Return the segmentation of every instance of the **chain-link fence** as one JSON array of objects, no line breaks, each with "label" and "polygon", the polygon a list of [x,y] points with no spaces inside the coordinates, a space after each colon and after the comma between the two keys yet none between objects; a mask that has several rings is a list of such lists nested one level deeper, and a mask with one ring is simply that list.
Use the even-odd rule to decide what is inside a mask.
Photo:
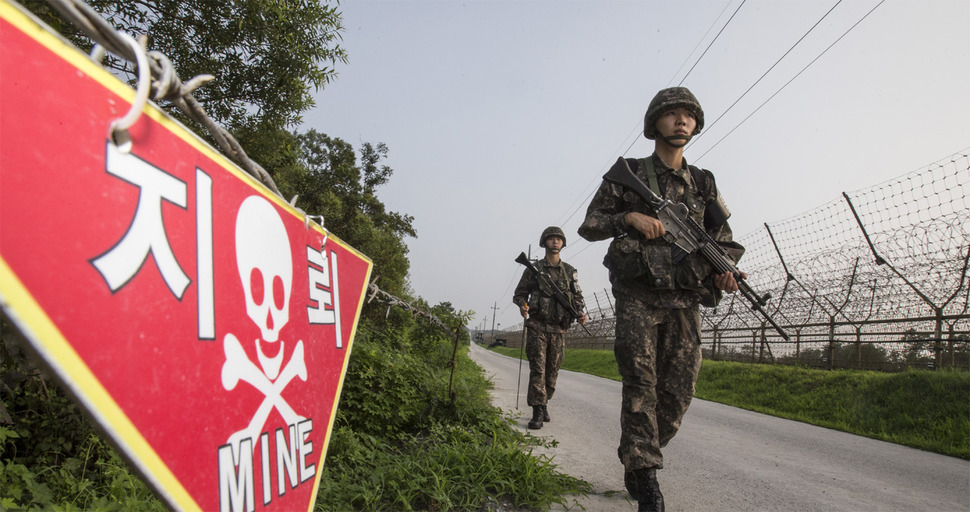
[{"label": "chain-link fence", "polygon": [[[970,159],[965,151],[889,182],[847,194],[804,214],[769,225],[738,240],[747,248],[740,266],[751,276],[749,282],[754,289],[772,294],[766,309],[790,336],[787,342],[737,294],[727,296],[716,309],[702,309],[704,356],[713,359],[891,371],[913,367],[970,369],[970,280],[967,273],[970,250]],[[605,290],[587,299],[592,337],[574,326],[566,335],[569,348],[612,349],[614,322],[612,296]],[[498,335],[516,347],[520,342],[521,324]]]}]

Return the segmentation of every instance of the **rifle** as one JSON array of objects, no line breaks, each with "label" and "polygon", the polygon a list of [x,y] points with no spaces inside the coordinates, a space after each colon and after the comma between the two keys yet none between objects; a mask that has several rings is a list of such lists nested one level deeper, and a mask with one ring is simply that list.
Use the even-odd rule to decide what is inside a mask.
[{"label": "rifle", "polygon": [[758,295],[746,282],[740,272],[717,242],[689,215],[688,207],[682,203],[676,203],[659,196],[643,183],[632,171],[624,158],[620,157],[603,177],[605,181],[628,188],[642,198],[662,223],[666,232],[664,238],[675,246],[673,258],[675,263],[685,256],[699,250],[701,255],[709,262],[719,275],[730,271],[734,276],[741,293],[751,304],[752,309],[760,313],[785,340],[790,340],[786,332],[775,322],[764,308],[770,298],[770,294]]},{"label": "rifle", "polygon": [[[554,291],[554,295],[557,301],[571,313],[578,322],[582,315],[576,311],[575,307],[571,304],[569,300],[565,295],[548,276],[540,272],[535,266],[527,257],[523,251],[514,261],[527,267],[536,277],[539,280],[550,287],[550,289]],[[583,324],[579,324],[591,338],[593,334]]]}]

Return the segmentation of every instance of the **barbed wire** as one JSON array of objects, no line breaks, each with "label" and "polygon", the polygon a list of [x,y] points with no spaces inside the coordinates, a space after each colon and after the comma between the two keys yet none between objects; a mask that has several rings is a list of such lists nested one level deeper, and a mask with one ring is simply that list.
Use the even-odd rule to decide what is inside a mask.
[{"label": "barbed wire", "polygon": [[[213,75],[199,75],[184,83],[180,80],[169,58],[159,51],[147,51],[145,36],[136,37],[139,42],[142,51],[146,52],[151,73],[151,93],[153,99],[171,102],[181,112],[206,130],[226,156],[278,196],[282,197],[273,179],[263,167],[249,157],[235,138],[227,131],[210,118],[192,93],[213,79]],[[134,49],[126,42],[124,34],[113,27],[97,12],[82,0],[46,0],[49,4],[77,27],[97,45],[92,56],[97,61],[103,56],[99,47],[112,53],[132,63],[136,63],[138,59]]]},{"label": "barbed wire", "polygon": [[[967,271],[970,253],[970,158],[963,152],[896,179],[848,194],[805,214],[770,225],[739,240],[749,249],[744,258],[759,288],[771,291],[786,328],[797,335],[794,344],[772,339],[770,332],[756,333],[762,326],[750,321],[751,314],[718,317],[716,310],[704,312],[706,326],[714,327],[711,338],[720,334],[740,345],[754,337],[777,347],[774,358],[811,349],[834,354],[839,343],[852,343],[859,359],[848,366],[862,365],[862,345],[877,343],[888,347],[893,358],[908,350],[915,338],[931,342],[921,360],[939,365],[954,365],[955,354],[965,351],[970,332]],[[832,355],[820,364],[835,365]],[[753,357],[756,343],[749,347]]]},{"label": "barbed wire", "polygon": [[375,299],[383,303],[387,304],[387,314],[389,314],[391,307],[399,307],[410,313],[414,316],[424,319],[434,326],[439,328],[445,333],[452,336],[454,328],[447,325],[433,314],[420,309],[401,299],[382,290],[373,282],[368,285],[368,291],[369,295],[366,302],[369,303]]}]

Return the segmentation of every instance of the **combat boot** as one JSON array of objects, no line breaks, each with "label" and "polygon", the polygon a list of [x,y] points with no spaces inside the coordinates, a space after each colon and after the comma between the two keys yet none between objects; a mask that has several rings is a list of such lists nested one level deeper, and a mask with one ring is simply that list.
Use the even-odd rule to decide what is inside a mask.
[{"label": "combat boot", "polygon": [[625,473],[625,485],[630,494],[638,503],[638,512],[664,512],[664,506],[663,497],[656,476],[656,469],[651,468],[647,469],[645,468]]},{"label": "combat boot", "polygon": [[537,430],[542,428],[543,422],[543,414],[541,405],[533,406],[533,415],[532,419],[528,424],[528,428],[532,430]]},{"label": "combat boot", "polygon": [[547,423],[551,421],[548,411],[547,407],[547,403],[546,405],[542,405],[543,419],[543,421]]}]

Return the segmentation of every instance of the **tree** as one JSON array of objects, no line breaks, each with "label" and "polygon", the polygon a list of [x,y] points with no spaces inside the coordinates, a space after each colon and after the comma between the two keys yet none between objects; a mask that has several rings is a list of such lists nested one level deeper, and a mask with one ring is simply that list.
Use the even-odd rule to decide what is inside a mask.
[{"label": "tree", "polygon": [[947,340],[947,351],[945,355],[945,360],[947,365],[957,368],[970,369],[970,336],[964,335],[956,335]]},{"label": "tree", "polygon": [[[231,131],[243,125],[281,128],[292,127],[299,123],[301,114],[313,106],[312,91],[321,89],[336,77],[336,63],[347,63],[347,53],[338,43],[343,29],[338,9],[316,0],[89,0],[88,4],[119,30],[131,34],[147,34],[148,49],[161,51],[171,60],[179,76],[185,80],[200,74],[212,74],[216,79],[194,93],[211,118]],[[24,5],[86,52],[93,46],[93,42],[71,23],[66,21],[43,0],[24,0]],[[135,76],[135,64],[108,58],[107,66],[133,83]]]},{"label": "tree", "polygon": [[380,277],[380,288],[399,297],[406,293],[406,278],[410,265],[407,257],[408,249],[404,241],[407,236],[416,237],[412,216],[389,211],[377,196],[377,188],[386,183],[393,173],[391,167],[380,164],[387,156],[388,148],[383,144],[364,143],[360,149],[360,165],[353,147],[341,139],[328,136],[312,129],[289,139],[293,146],[295,161],[282,162],[277,171],[277,183],[285,197],[299,196],[296,205],[310,215],[323,215],[325,228],[372,259],[374,266],[373,274]]},{"label": "tree", "polygon": [[909,366],[928,367],[933,364],[932,350],[933,345],[928,334],[917,333],[914,329],[911,328],[906,330],[900,340],[908,343],[903,354],[904,359]]}]

